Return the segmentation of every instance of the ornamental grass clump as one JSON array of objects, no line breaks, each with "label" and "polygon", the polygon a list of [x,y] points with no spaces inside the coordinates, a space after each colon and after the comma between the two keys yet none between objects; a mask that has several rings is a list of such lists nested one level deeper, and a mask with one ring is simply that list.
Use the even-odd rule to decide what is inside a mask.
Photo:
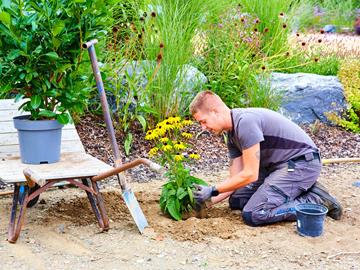
[{"label": "ornamental grass clump", "polygon": [[149,157],[156,157],[160,163],[168,169],[165,175],[169,180],[163,185],[160,200],[160,207],[163,212],[169,215],[176,220],[181,220],[184,214],[192,211],[195,207],[195,202],[192,194],[193,184],[208,185],[205,181],[190,175],[190,169],[185,167],[185,163],[200,159],[200,155],[193,151],[190,141],[193,135],[189,130],[193,122],[189,120],[178,117],[170,117],[158,123],[154,129],[147,131],[145,139],[153,142],[154,146],[149,152]]}]

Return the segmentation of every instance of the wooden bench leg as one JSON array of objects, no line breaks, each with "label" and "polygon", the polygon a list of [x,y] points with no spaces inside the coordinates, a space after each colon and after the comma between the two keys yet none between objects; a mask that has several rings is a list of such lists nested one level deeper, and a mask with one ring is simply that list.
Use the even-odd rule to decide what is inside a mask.
[{"label": "wooden bench leg", "polygon": [[17,240],[20,234],[21,228],[22,227],[25,214],[28,195],[28,187],[24,185],[24,197],[21,201],[20,203],[20,207],[19,216],[16,223],[17,209],[19,197],[20,186],[16,184],[15,183],[14,188],[13,201],[11,211],[9,226],[8,231],[8,242],[12,243],[16,243]]},{"label": "wooden bench leg", "polygon": [[[109,228],[109,220],[107,216],[102,197],[101,193],[100,193],[96,183],[95,184],[96,188],[94,188],[94,184],[93,182],[92,189],[94,190],[94,194],[90,192],[85,190],[90,203],[93,211],[98,221],[99,225],[102,229],[103,231],[107,231]],[[82,179],[82,183],[87,186],[90,187],[89,180],[87,179]]]}]

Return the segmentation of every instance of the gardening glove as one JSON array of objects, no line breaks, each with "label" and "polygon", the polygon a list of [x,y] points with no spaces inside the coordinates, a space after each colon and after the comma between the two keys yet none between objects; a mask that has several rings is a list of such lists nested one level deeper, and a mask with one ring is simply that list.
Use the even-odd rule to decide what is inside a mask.
[{"label": "gardening glove", "polygon": [[214,186],[206,186],[194,184],[195,189],[193,192],[194,197],[196,201],[196,203],[200,203],[200,204],[211,198],[213,192],[215,188]]}]

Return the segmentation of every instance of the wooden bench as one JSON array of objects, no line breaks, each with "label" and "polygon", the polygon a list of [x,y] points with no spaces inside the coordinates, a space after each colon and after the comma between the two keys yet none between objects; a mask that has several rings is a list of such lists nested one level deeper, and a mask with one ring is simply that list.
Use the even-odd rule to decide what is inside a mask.
[{"label": "wooden bench", "polygon": [[[15,243],[20,233],[27,205],[32,200],[48,189],[61,181],[66,181],[82,189],[86,192],[94,213],[102,230],[108,230],[109,226],[109,221],[105,209],[102,197],[98,187],[97,182],[111,175],[115,175],[124,170],[120,168],[116,169],[86,153],[74,125],[67,125],[63,128],[62,141],[62,149],[60,161],[56,163],[36,165],[23,164],[20,159],[17,132],[13,125],[13,117],[20,114],[17,108],[20,105],[9,99],[0,100],[0,179],[6,184],[14,184],[13,201],[11,211],[8,233],[8,242]],[[38,188],[30,194],[29,190],[38,184]],[[97,175],[97,180],[91,179]],[[18,207],[19,212],[17,217]]]}]

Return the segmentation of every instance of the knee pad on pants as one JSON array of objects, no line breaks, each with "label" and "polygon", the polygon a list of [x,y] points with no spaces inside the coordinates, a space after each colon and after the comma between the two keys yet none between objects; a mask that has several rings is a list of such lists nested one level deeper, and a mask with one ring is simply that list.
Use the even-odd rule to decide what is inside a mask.
[{"label": "knee pad on pants", "polygon": [[242,214],[243,219],[245,223],[246,224],[253,227],[259,226],[255,224],[252,219],[252,212],[247,212],[243,211]]}]

